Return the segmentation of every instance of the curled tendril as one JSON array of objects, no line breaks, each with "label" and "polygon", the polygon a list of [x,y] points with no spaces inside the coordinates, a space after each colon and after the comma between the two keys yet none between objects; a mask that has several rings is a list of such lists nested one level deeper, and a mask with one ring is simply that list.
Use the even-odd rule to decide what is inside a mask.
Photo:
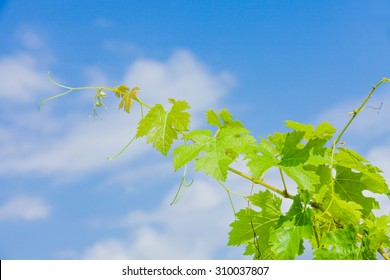
[{"label": "curled tendril", "polygon": [[187,187],[189,187],[193,184],[193,180],[188,184],[186,179],[187,165],[185,165],[183,175],[178,189],[173,200],[170,205],[173,206],[171,205],[177,204],[181,197],[184,190],[183,187],[189,188]]}]

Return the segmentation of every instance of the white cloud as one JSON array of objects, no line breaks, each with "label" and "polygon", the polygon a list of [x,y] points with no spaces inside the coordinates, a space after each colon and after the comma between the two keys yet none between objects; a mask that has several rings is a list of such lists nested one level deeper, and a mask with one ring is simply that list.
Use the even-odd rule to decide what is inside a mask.
[{"label": "white cloud", "polygon": [[[225,192],[218,184],[200,180],[195,182],[184,194],[178,204],[169,207],[176,191],[174,190],[166,196],[158,207],[150,212],[134,210],[118,223],[121,227],[130,227],[129,238],[121,239],[111,237],[97,242],[85,250],[82,258],[89,259],[209,259],[214,257],[219,250],[226,247],[228,237],[229,225],[234,219],[232,210]],[[231,250],[241,253],[240,248],[231,248]]]},{"label": "white cloud", "polygon": [[138,60],[129,67],[125,79],[125,83],[132,86],[138,86],[141,88],[140,97],[151,103],[167,103],[167,98],[171,97],[188,101],[194,113],[202,112],[208,109],[218,105],[234,84],[234,78],[227,72],[223,72],[216,74],[212,73],[206,66],[201,63],[188,51],[181,50],[175,52],[166,62],[162,62],[142,59]]},{"label": "white cloud", "polygon": [[0,221],[8,221],[6,220],[17,221],[22,220],[29,221],[40,220],[48,218],[50,212],[50,208],[48,204],[42,198],[36,197],[23,196],[19,196],[13,198],[1,206],[0,207]]},{"label": "white cloud", "polygon": [[[378,138],[390,133],[390,128],[388,124],[390,120],[390,84],[383,84],[375,93],[365,106],[363,111],[357,116],[348,129],[345,135],[349,138],[357,141],[366,141],[369,145],[369,141],[373,139]],[[359,106],[365,97],[364,93],[358,100],[358,98],[340,103],[325,111],[318,119],[320,121],[328,121],[340,131],[347,123],[351,116],[351,112]]]},{"label": "white cloud", "polygon": [[103,43],[103,48],[108,51],[111,52],[121,54],[131,55],[135,55],[142,51],[134,44],[126,41],[118,41],[108,40]]},{"label": "white cloud", "polygon": [[87,79],[87,83],[85,84],[92,85],[101,86],[105,85],[109,85],[109,79],[106,73],[101,70],[100,68],[96,67],[87,67],[84,72]]},{"label": "white cloud", "polygon": [[0,95],[0,99],[17,102],[28,102],[42,97],[42,95],[50,91],[52,87],[47,78],[47,73],[42,71],[38,70],[36,58],[26,53],[20,53],[13,56],[0,57],[0,82],[1,86]]},{"label": "white cloud", "polygon": [[29,48],[39,48],[44,47],[45,43],[42,35],[41,35],[35,30],[29,27],[29,26],[24,25],[19,27],[15,34],[17,39],[26,47]]}]

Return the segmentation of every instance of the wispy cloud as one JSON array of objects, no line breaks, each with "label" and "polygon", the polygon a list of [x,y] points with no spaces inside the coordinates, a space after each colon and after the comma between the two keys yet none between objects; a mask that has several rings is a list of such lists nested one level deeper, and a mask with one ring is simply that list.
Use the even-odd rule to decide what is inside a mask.
[{"label": "wispy cloud", "polygon": [[167,103],[167,98],[171,97],[188,101],[191,106],[194,113],[205,112],[205,110],[216,106],[220,106],[222,100],[233,86],[235,82],[233,77],[229,72],[213,73],[193,55],[189,52],[184,50],[178,50],[167,61],[163,62],[152,60],[141,59],[134,62],[129,68],[126,74],[125,79],[126,84],[141,86],[141,97],[152,103]]},{"label": "wispy cloud", "polygon": [[[364,141],[368,143],[373,139],[385,136],[389,136],[390,130],[388,124],[390,120],[390,84],[383,84],[375,93],[364,108],[362,112],[359,114],[351,125],[347,132],[347,137],[353,138],[355,142]],[[365,97],[363,93],[360,98],[355,98],[347,101],[341,102],[330,108],[324,112],[319,116],[318,121],[328,121],[340,130],[347,122],[351,116],[351,112],[359,106]]]},{"label": "wispy cloud", "polygon": [[[84,251],[83,258],[88,259],[206,259],[215,258],[219,250],[226,247],[229,229],[228,224],[233,221],[233,213],[226,195],[225,191],[216,184],[209,181],[198,180],[184,194],[178,204],[169,207],[176,190],[174,190],[164,197],[160,205],[151,211],[131,211],[128,215],[118,222],[118,226],[129,228],[129,236],[125,238],[109,237],[92,245]],[[231,252],[242,253],[236,248],[231,248]]]},{"label": "wispy cloud", "polygon": [[19,53],[12,56],[6,56],[0,57],[0,82],[1,86],[0,95],[0,99],[13,102],[28,102],[33,100],[37,100],[37,97],[42,97],[45,93],[47,94],[52,88],[47,79],[47,73],[39,69],[37,60],[38,59],[27,53]]},{"label": "wispy cloud", "polygon": [[15,36],[18,41],[25,47],[31,49],[36,49],[44,47],[45,43],[46,43],[43,36],[36,30],[26,25],[21,25],[15,33]]},{"label": "wispy cloud", "polygon": [[137,55],[140,51],[140,49],[133,43],[132,43],[125,41],[118,41],[108,40],[103,43],[103,48],[108,51],[114,53],[128,55]]},{"label": "wispy cloud", "polygon": [[50,207],[46,201],[39,197],[22,196],[18,196],[11,199],[2,205],[0,207],[0,222],[5,221],[32,221],[45,219],[49,217],[50,211]]},{"label": "wispy cloud", "polygon": [[103,28],[107,29],[115,26],[115,22],[114,21],[107,18],[102,17],[98,17],[93,23],[96,27]]}]

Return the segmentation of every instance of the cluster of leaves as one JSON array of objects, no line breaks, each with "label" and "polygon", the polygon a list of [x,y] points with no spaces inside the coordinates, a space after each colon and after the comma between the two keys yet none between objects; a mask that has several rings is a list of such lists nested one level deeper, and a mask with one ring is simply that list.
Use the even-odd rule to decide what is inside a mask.
[{"label": "cluster of leaves", "polygon": [[[190,115],[188,111],[190,107],[186,101],[169,99],[170,107],[165,109],[161,104],[150,106],[139,99],[137,95],[138,88],[131,89],[124,85],[114,88],[96,88],[95,106],[101,106],[101,99],[107,95],[102,90],[110,90],[120,99],[119,108],[129,113],[134,101],[149,109],[147,113],[141,117],[134,139],[143,137],[165,156],[172,153],[174,170],[178,170],[193,162],[196,171],[202,171],[219,182],[224,182],[229,172],[236,174],[266,188],[246,197],[249,206],[235,213],[235,219],[231,224],[228,245],[236,246],[245,245],[245,255],[251,255],[255,259],[294,259],[303,253],[305,240],[311,244],[314,259],[376,259],[378,251],[387,260],[390,246],[390,214],[376,217],[372,211],[380,207],[377,201],[366,193],[382,194],[390,198],[390,191],[382,175],[382,171],[371,164],[357,152],[339,145],[340,138],[379,84],[390,81],[384,77],[372,90],[364,102],[354,113],[344,130],[335,138],[335,130],[330,123],[321,123],[315,128],[309,124],[287,121],[286,125],[291,131],[284,133],[277,132],[267,137],[258,139],[226,110],[219,112],[209,110],[206,115],[210,129],[195,130],[189,131]],[[265,183],[264,175],[271,168],[278,170],[281,177],[282,187],[278,188]],[[251,173],[245,174],[231,167],[231,163],[243,159]],[[293,200],[288,212],[283,213],[281,209],[283,200]],[[294,183],[294,191],[287,187],[285,177],[289,177]],[[71,88],[60,85],[69,91],[89,88]],[[173,143],[180,138],[180,142],[172,149]]]}]

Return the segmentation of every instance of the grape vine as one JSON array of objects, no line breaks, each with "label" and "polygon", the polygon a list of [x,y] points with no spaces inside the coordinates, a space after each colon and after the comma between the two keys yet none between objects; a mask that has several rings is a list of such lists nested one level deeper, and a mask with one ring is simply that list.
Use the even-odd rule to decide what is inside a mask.
[{"label": "grape vine", "polygon": [[[261,136],[258,141],[241,122],[235,119],[227,109],[217,112],[210,110],[206,112],[206,119],[210,129],[200,129],[190,130],[190,121],[189,104],[183,100],[169,99],[170,107],[165,109],[162,104],[148,105],[138,97],[139,87],[130,88],[124,85],[116,87],[97,86],[79,87],[64,86],[52,80],[49,74],[50,81],[67,91],[42,101],[39,107],[49,101],[75,91],[93,89],[95,93],[93,110],[95,116],[99,107],[105,107],[103,100],[110,91],[119,99],[119,107],[129,114],[134,103],[141,105],[141,115],[135,135],[124,149],[110,159],[123,152],[135,139],[144,137],[158,151],[165,156],[172,155],[174,171],[182,169],[186,172],[188,164],[192,163],[196,171],[202,171],[223,186],[229,195],[235,194],[223,184],[229,172],[242,177],[251,182],[252,187],[251,194],[243,197],[247,202],[247,207],[235,213],[235,219],[230,225],[228,246],[245,246],[244,255],[249,255],[256,259],[294,259],[305,251],[304,240],[308,241],[312,248],[314,259],[377,259],[378,255],[390,261],[390,214],[375,217],[373,210],[379,208],[379,202],[362,191],[385,195],[390,199],[390,191],[380,170],[355,151],[341,145],[341,140],[350,125],[364,108],[378,86],[390,82],[389,78],[383,78],[374,86],[358,108],[352,111],[350,119],[340,133],[335,135],[336,129],[327,121],[316,126],[286,120],[285,125],[291,131],[284,133],[277,132],[265,138]],[[282,181],[282,187],[276,187],[267,183],[265,177],[266,172],[271,169],[277,169]],[[247,174],[230,166],[239,160],[243,160],[251,173]],[[297,185],[294,193],[288,192],[285,177],[289,177]],[[287,212],[283,213],[281,207],[284,199],[293,201]],[[253,185],[263,186],[258,192],[253,192]],[[180,195],[180,188],[173,202],[177,202]],[[180,187],[187,184],[184,175]],[[179,142],[173,150],[174,141]],[[145,107],[148,111],[144,115]]]}]

